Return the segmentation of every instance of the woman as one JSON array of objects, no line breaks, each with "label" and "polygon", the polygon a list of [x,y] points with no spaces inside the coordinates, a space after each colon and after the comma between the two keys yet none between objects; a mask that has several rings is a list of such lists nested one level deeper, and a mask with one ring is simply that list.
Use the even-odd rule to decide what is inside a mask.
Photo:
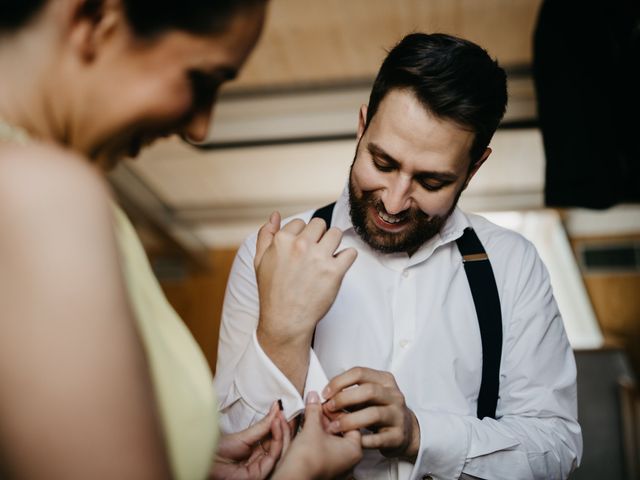
[{"label": "woman", "polygon": [[[128,219],[112,203],[103,175],[104,169],[158,137],[176,133],[197,141],[205,137],[217,88],[237,72],[256,43],[267,8],[263,0],[155,0],[2,0],[0,7],[0,329],[0,475],[21,478],[116,478],[120,479],[203,478],[208,474],[217,442],[220,450],[211,474],[215,478],[265,478],[288,445],[288,426],[275,406],[265,420],[246,431],[218,439],[210,371],[194,341],[161,294]],[[311,394],[305,427],[282,458],[273,478],[329,478],[355,463],[361,454],[358,432],[335,438],[324,432],[317,396]],[[261,277],[279,266],[270,243],[278,228],[277,215],[263,228]],[[325,304],[330,303],[338,286],[330,284],[320,296]],[[269,308],[286,314],[289,304],[276,302]],[[260,286],[267,296],[270,285]]]}]

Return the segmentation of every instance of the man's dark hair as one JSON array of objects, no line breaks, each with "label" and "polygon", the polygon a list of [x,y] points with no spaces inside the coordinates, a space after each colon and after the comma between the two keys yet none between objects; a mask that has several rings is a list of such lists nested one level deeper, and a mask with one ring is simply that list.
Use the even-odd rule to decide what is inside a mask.
[{"label": "man's dark hair", "polygon": [[371,91],[366,121],[368,125],[388,92],[395,89],[410,89],[425,108],[439,118],[452,121],[474,132],[475,136],[470,152],[472,166],[481,158],[505,112],[507,100],[506,77],[505,71],[479,46],[469,41],[445,34],[435,34],[413,33],[405,37],[391,50],[381,66]]},{"label": "man's dark hair", "polygon": [[[209,33],[223,31],[234,13],[239,9],[262,3],[267,0],[121,0],[132,29],[140,36],[150,36],[171,29],[175,29],[197,33]],[[44,7],[49,0],[0,0],[0,33],[9,33],[19,30],[35,17]],[[87,0],[84,9],[88,12],[99,12],[104,0]]]}]

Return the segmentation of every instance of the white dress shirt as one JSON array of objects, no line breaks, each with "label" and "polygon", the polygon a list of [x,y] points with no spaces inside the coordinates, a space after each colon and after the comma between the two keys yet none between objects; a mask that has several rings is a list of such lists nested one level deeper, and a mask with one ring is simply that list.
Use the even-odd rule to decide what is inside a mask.
[{"label": "white dress shirt", "polygon": [[[577,422],[576,378],[575,364],[545,268],[532,244],[516,233],[494,225],[482,217],[455,210],[440,233],[423,245],[414,255],[377,253],[365,244],[354,231],[348,212],[348,194],[346,189],[335,205],[332,224],[344,231],[341,247],[356,247],[359,255],[344,279],[335,303],[318,325],[305,390],[321,391],[329,379],[356,365],[391,372],[420,424],[420,448],[415,464],[384,458],[378,451],[369,450],[354,472],[358,479],[458,479],[462,473],[486,479],[565,479],[580,459],[582,448],[581,430]],[[282,399],[286,416],[291,417],[302,410],[305,404],[295,388],[263,352],[255,336],[259,310],[257,286],[253,264],[256,236],[252,235],[240,247],[229,278],[223,311],[215,383],[221,399],[221,429],[226,432],[241,430],[264,416],[275,399]],[[482,351],[478,321],[467,277],[455,241],[469,225],[473,227],[490,258],[501,302],[503,334],[499,397],[495,419],[475,417],[481,379]],[[309,222],[312,210],[296,217]]]}]

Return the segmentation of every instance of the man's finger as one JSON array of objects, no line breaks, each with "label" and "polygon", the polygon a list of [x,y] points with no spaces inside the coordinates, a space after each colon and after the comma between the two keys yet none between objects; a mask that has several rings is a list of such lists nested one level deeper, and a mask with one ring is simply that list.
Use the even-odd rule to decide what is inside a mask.
[{"label": "man's finger", "polygon": [[307,224],[303,220],[299,219],[293,219],[282,227],[282,231],[284,231],[297,236],[303,231]]},{"label": "man's finger", "polygon": [[390,429],[378,433],[362,435],[361,440],[362,449],[376,449],[393,448],[397,446],[399,434]]},{"label": "man's finger", "polygon": [[359,430],[351,430],[353,431],[344,432],[343,437],[355,445],[361,445],[361,440],[362,436]]},{"label": "man's finger", "polygon": [[[380,383],[384,372],[382,372],[364,367],[354,367],[341,374],[334,377],[325,388],[323,391],[323,396],[327,399],[331,398],[339,392],[348,387],[368,382]],[[342,255],[352,249],[347,249],[338,255]]]},{"label": "man's finger", "polygon": [[393,395],[388,389],[377,383],[365,383],[343,390],[339,392],[326,402],[325,408],[334,413],[342,411],[346,409],[349,410],[359,406],[374,405],[388,405],[393,403]]},{"label": "man's finger", "polygon": [[256,253],[254,259],[254,266],[259,265],[264,254],[267,249],[272,242],[274,236],[280,228],[281,219],[279,212],[273,212],[270,217],[267,223],[264,224],[260,229],[257,236],[256,247]]},{"label": "man's finger", "polygon": [[328,432],[329,430],[329,426],[332,420],[333,419],[329,418],[326,414],[323,414],[321,420],[322,426],[324,430]]},{"label": "man's finger", "polygon": [[369,428],[389,425],[391,419],[388,407],[371,406],[358,411],[346,414],[330,423],[329,430],[332,433],[340,433],[352,430],[358,430],[364,428]]},{"label": "man's finger", "polygon": [[334,255],[335,251],[339,246],[342,239],[343,233],[341,230],[335,227],[327,229],[326,231],[320,240],[319,244],[322,248],[328,255]]},{"label": "man's finger", "polygon": [[352,248],[348,248],[343,250],[336,255],[335,256],[341,270],[341,271],[346,272],[353,264],[357,257],[357,253],[356,249]]},{"label": "man's finger", "polygon": [[322,238],[326,231],[326,223],[321,219],[317,218],[313,218],[306,226],[303,230],[300,235],[306,238],[313,243],[317,243]]}]

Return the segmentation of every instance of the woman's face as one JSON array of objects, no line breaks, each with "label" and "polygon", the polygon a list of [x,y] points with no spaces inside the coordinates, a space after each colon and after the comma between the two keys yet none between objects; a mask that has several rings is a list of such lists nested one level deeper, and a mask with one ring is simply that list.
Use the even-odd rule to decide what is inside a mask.
[{"label": "woman's face", "polygon": [[203,140],[208,132],[210,117],[218,89],[223,82],[234,78],[256,43],[261,31],[265,13],[265,3],[241,10],[233,17],[225,31],[210,35],[194,34],[173,30],[151,39],[139,39],[126,28],[115,29],[110,37],[105,38],[82,78],[85,87],[76,104],[71,139],[72,146],[102,163],[111,164],[124,156],[135,156],[141,148],[157,138],[177,133],[196,141]]}]

